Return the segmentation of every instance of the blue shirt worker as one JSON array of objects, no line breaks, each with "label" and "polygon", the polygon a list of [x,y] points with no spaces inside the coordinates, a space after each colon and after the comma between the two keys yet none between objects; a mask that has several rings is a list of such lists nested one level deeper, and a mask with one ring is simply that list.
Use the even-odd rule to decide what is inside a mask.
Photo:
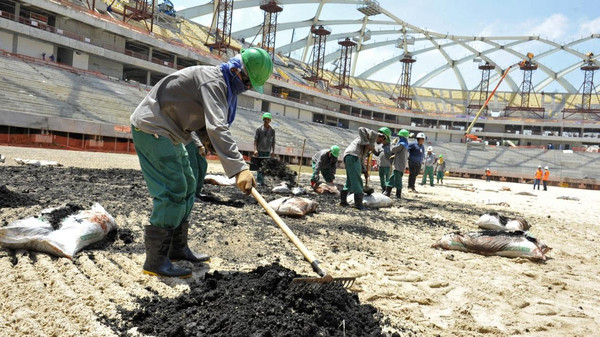
[{"label": "blue shirt worker", "polygon": [[389,197],[393,188],[396,188],[396,197],[400,199],[402,198],[401,194],[402,190],[402,178],[406,168],[408,153],[408,140],[409,132],[405,129],[403,129],[398,132],[399,137],[390,150],[390,158],[393,158],[392,161],[394,169],[392,174],[387,184],[384,194]]},{"label": "blue shirt worker", "polygon": [[375,144],[381,144],[385,142],[389,143],[391,131],[388,127],[383,127],[376,131],[363,127],[358,127],[359,137],[353,140],[350,145],[346,148],[343,158],[346,171],[346,182],[340,194],[341,199],[340,206],[348,206],[347,199],[349,191],[354,192],[354,197],[355,207],[360,210],[365,209],[362,203],[364,194],[361,173],[366,177],[367,173],[365,164],[365,159],[369,153],[374,149]]},{"label": "blue shirt worker", "polygon": [[416,193],[415,184],[417,176],[420,172],[423,160],[425,149],[423,144],[425,140],[425,133],[418,133],[416,137],[416,142],[411,143],[408,148],[409,158],[408,157],[409,172],[408,187],[411,191]]},{"label": "blue shirt worker", "polygon": [[320,179],[320,174],[322,174],[324,179],[328,183],[334,182],[340,148],[336,145],[332,145],[330,149],[326,149],[316,152],[313,156],[311,161],[312,165],[313,173],[310,181],[313,188],[316,184]]},{"label": "blue shirt worker", "polygon": [[[254,139],[254,157],[256,157],[264,159],[269,158],[274,155],[275,147],[275,131],[270,125],[272,119],[272,115],[267,112],[262,115],[263,124],[256,129]],[[264,177],[261,170],[260,165],[257,174],[257,181],[259,186],[264,185]]]},{"label": "blue shirt worker", "polygon": [[421,185],[425,185],[427,181],[428,176],[430,181],[430,186],[434,186],[433,178],[434,174],[434,166],[437,160],[436,154],[433,151],[433,150],[432,146],[428,146],[426,154],[424,156],[423,160],[424,166],[424,170]]},{"label": "blue shirt worker", "polygon": [[184,68],[165,77],[154,86],[131,115],[132,136],[144,178],[153,201],[153,206],[149,221],[150,225],[144,226],[145,261],[142,272],[149,275],[186,278],[192,276],[191,270],[177,266],[171,261],[184,260],[195,262],[209,261],[210,256],[193,252],[188,245],[189,216],[193,207],[196,183],[190,163],[188,152],[184,146],[191,141],[191,132],[195,131],[206,148],[217,154],[227,176],[236,178],[236,186],[248,195],[256,184],[229,130],[236,114],[237,96],[252,87],[262,93],[263,85],[272,74],[273,65],[269,53],[259,48],[247,48],[226,62],[216,66],[195,66]]}]

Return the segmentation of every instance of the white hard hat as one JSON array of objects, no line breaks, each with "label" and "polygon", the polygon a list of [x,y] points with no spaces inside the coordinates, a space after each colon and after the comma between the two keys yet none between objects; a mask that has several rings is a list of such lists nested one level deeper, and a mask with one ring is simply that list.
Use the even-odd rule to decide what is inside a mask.
[{"label": "white hard hat", "polygon": [[419,133],[418,133],[416,137],[417,139],[420,138],[425,139],[425,134],[421,132]]},{"label": "white hard hat", "polygon": [[549,169],[548,166],[545,166],[544,169],[547,170]]},{"label": "white hard hat", "polygon": [[542,166],[540,165],[538,165],[538,168],[542,168]]},{"label": "white hard hat", "polygon": [[490,168],[486,168],[486,170],[490,170]]},{"label": "white hard hat", "polygon": [[429,146],[427,149],[428,152],[431,152],[433,150],[432,146]]}]

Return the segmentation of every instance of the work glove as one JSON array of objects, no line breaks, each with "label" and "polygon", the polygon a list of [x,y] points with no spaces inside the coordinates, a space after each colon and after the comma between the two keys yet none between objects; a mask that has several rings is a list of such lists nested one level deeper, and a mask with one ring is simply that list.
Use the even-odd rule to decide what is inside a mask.
[{"label": "work glove", "polygon": [[316,181],[312,181],[312,179],[310,183],[312,188],[314,188],[316,184]]},{"label": "work glove", "polygon": [[254,151],[253,155],[254,157],[258,157],[258,151]]},{"label": "work glove", "polygon": [[246,194],[250,194],[252,187],[256,187],[256,182],[250,170],[247,169],[240,172],[236,175],[236,184],[239,189]]},{"label": "work glove", "polygon": [[206,149],[204,146],[199,146],[198,148],[198,152],[202,157],[206,157],[207,154]]}]

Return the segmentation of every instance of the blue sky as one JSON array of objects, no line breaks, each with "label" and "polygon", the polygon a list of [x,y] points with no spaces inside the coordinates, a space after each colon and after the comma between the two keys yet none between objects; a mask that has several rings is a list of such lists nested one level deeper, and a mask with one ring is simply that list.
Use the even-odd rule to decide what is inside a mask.
[{"label": "blue sky", "polygon": [[[380,4],[399,18],[411,24],[428,30],[455,35],[480,36],[517,36],[534,35],[560,43],[566,43],[594,33],[600,35],[600,1],[594,0],[551,1],[504,0],[506,1],[444,0],[424,0],[416,1],[394,0],[379,0]],[[357,65],[357,74],[389,58],[400,55],[403,51],[392,47],[362,52]],[[284,5],[284,10],[279,17],[279,23],[309,19],[313,17],[317,7],[316,3],[303,5]],[[446,63],[437,51],[420,55],[413,68],[413,81],[423,76],[432,70]],[[254,26],[262,22],[264,13],[258,8],[249,8],[235,11],[233,19],[234,30]],[[358,18],[362,15],[356,9],[356,5],[326,4],[320,19]],[[541,61],[554,71],[558,71],[579,60],[571,56],[557,53]],[[449,71],[424,84],[433,87],[457,87],[458,83],[453,73]],[[399,65],[394,65],[373,75],[373,79],[396,83],[400,70]],[[476,85],[481,75],[473,64],[463,64],[460,68],[469,87]],[[600,38],[591,42],[577,46],[578,51],[600,53]],[[209,0],[172,0],[177,10],[200,4],[205,4]],[[499,65],[505,67],[519,61],[510,55],[495,55]],[[277,33],[277,46],[289,43],[292,37],[290,31]],[[574,71],[565,77],[578,89],[582,76],[579,71]],[[448,53],[452,59],[459,59],[469,53],[461,48],[449,48]],[[540,53],[549,48],[545,45],[532,43],[525,47],[532,50],[518,50],[524,53],[528,51]],[[374,36],[371,42],[394,39],[398,36],[381,36]],[[333,26],[333,33],[340,30],[354,31],[356,27]],[[544,89],[548,91],[565,91],[559,86],[553,84]],[[195,20],[202,24],[209,25],[211,17],[207,16]],[[546,76],[538,71],[534,75],[533,82],[540,81]],[[510,75],[514,81],[520,83],[522,75],[516,72]],[[303,37],[308,31],[296,30],[295,39]],[[328,43],[328,53],[338,47],[336,43]],[[378,29],[399,29],[400,26],[393,27],[387,26]],[[292,57],[301,58],[301,53],[292,53]],[[387,19],[381,15],[371,18],[376,19]],[[416,45],[412,48],[425,47]]]}]

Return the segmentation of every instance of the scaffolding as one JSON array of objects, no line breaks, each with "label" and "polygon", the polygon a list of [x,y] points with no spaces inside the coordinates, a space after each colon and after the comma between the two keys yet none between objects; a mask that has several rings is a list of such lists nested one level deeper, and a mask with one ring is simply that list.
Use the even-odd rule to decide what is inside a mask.
[{"label": "scaffolding", "polygon": [[[492,70],[496,67],[490,64],[486,60],[485,64],[480,64],[478,68],[482,71],[482,76],[481,81],[479,85],[479,96],[476,104],[472,104],[475,99],[471,99],[471,103],[467,107],[467,114],[469,115],[473,110],[477,110],[481,109],[489,94],[489,82],[491,70]],[[487,116],[488,113],[488,106],[486,106],[482,113]],[[476,93],[478,92],[474,93],[474,97],[478,94]]]},{"label": "scaffolding", "polygon": [[[214,12],[213,13],[213,18],[208,36],[205,45],[209,47],[212,50],[217,50],[218,54],[222,55],[225,51],[231,47],[231,31],[234,0],[215,0]],[[213,43],[208,43],[211,36],[215,39]]]},{"label": "scaffolding", "polygon": [[[128,22],[132,20],[137,21],[143,21],[146,28],[149,32],[153,32],[154,22],[154,4],[155,0],[142,0],[138,1],[135,1],[135,6],[123,5],[123,11],[121,12],[111,7],[115,1],[114,1],[108,6],[111,12],[121,15],[124,22]],[[95,0],[92,5],[92,8],[95,8]],[[146,20],[150,19],[150,27]]]},{"label": "scaffolding", "polygon": [[[514,102],[517,97],[520,97],[520,105],[513,105],[509,104],[505,109],[505,116],[509,116],[512,112],[532,112],[543,119],[545,110],[542,106],[541,108],[533,90],[532,77],[532,72],[538,69],[538,64],[532,61],[534,54],[528,52],[527,58],[519,63],[519,67],[523,72],[523,81],[517,93],[510,102]],[[530,95],[533,91],[534,95],[537,105],[536,107],[530,106]]]},{"label": "scaffolding", "polygon": [[347,38],[337,41],[340,46],[340,56],[339,63],[341,66],[341,71],[339,72],[338,83],[334,88],[338,89],[341,96],[343,89],[348,89],[350,98],[352,98],[353,94],[353,88],[349,84],[351,64],[351,57],[353,52],[353,48],[358,44],[351,40],[347,36]]},{"label": "scaffolding", "polygon": [[584,114],[594,114],[598,117],[600,117],[600,108],[592,108],[592,97],[596,96],[596,101],[600,101],[598,98],[598,94],[595,88],[593,80],[595,71],[599,69],[600,67],[593,62],[592,58],[594,54],[590,52],[587,54],[588,58],[582,62],[585,64],[579,68],[584,72],[584,80],[576,95],[574,95],[570,105],[572,106],[580,91],[582,100],[579,108],[563,108],[563,119],[567,118],[577,113]]},{"label": "scaffolding", "polygon": [[[402,72],[390,98],[397,102],[397,107],[409,110],[412,109],[412,98],[410,97],[411,85],[410,87],[412,68],[412,64],[417,61],[410,54],[405,53],[400,61],[402,64]],[[394,97],[394,93],[398,90],[398,97]]]},{"label": "scaffolding", "polygon": [[266,50],[271,56],[272,60],[274,60],[275,46],[276,33],[277,27],[277,18],[279,13],[283,11],[283,7],[279,3],[279,1],[269,0],[262,0],[260,7],[264,12],[264,19],[262,29],[262,48]]},{"label": "scaffolding", "polygon": [[322,25],[317,26],[313,25],[311,28],[311,32],[313,35],[314,44],[313,45],[313,54],[311,66],[311,72],[310,76],[304,77],[305,80],[313,82],[315,86],[320,82],[325,84],[325,87],[328,87],[329,80],[323,78],[323,72],[325,57],[325,52],[326,42],[327,36],[331,34],[331,28],[322,26]]}]

